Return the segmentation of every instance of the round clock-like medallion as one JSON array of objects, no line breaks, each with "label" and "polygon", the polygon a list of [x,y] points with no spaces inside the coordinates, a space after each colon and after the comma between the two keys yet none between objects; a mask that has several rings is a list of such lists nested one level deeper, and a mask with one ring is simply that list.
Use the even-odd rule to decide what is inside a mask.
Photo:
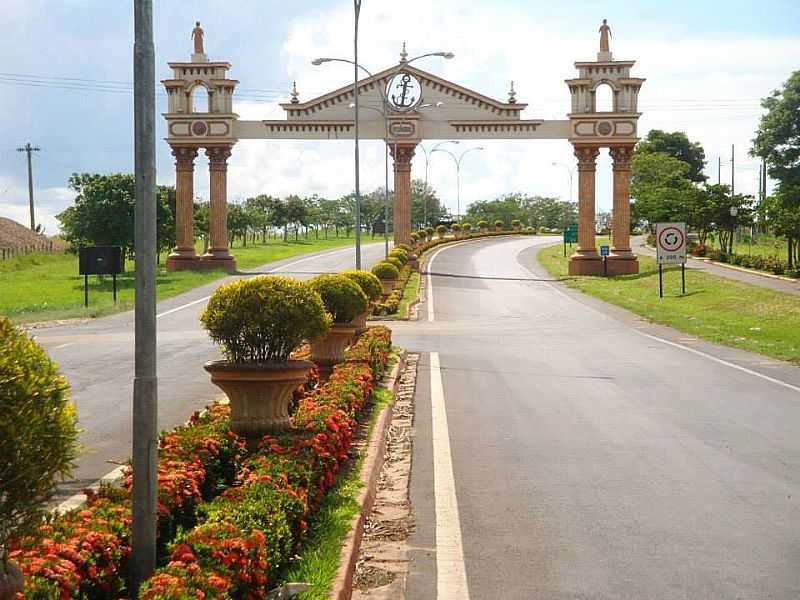
[{"label": "round clock-like medallion", "polygon": [[199,121],[192,123],[192,133],[196,136],[205,136],[208,130],[207,126],[204,122]]},{"label": "round clock-like medallion", "polygon": [[401,72],[394,76],[387,85],[386,92],[386,96],[389,104],[394,111],[404,112],[412,110],[421,102],[422,89],[421,84],[412,74]]},{"label": "round clock-like medallion", "polygon": [[611,123],[607,122],[600,122],[597,126],[597,130],[600,135],[606,136],[611,134],[613,130]]}]

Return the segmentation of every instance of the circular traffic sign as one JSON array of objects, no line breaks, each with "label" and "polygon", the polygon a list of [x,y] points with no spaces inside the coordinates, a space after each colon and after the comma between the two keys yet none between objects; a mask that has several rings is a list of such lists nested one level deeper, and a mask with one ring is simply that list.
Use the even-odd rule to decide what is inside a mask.
[{"label": "circular traffic sign", "polygon": [[684,236],[683,232],[680,228],[669,226],[671,227],[666,227],[660,231],[657,242],[662,249],[669,252],[675,252],[684,246]]}]

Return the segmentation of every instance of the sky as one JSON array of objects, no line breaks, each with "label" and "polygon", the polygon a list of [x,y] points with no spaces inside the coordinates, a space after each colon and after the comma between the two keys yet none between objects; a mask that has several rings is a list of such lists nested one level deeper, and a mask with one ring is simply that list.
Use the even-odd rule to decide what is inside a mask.
[{"label": "sky", "polygon": [[[640,95],[640,136],[651,129],[680,130],[705,147],[710,178],[716,182],[718,156],[722,159],[722,182],[731,182],[731,146],[735,145],[736,191],[756,193],[759,164],[746,153],[762,112],[759,101],[783,83],[800,64],[800,3],[795,0],[750,1],[730,0],[615,1],[455,0],[362,0],[359,60],[373,73],[396,64],[404,40],[411,56],[434,51],[452,51],[454,60],[424,59],[414,65],[487,96],[503,100],[513,79],[519,102],[529,103],[522,118],[565,119],[571,97],[563,80],[576,76],[573,62],[596,59],[599,25],[604,17],[612,28],[611,49],[616,60],[637,60],[631,75],[647,78]],[[58,231],[57,214],[73,202],[67,179],[74,172],[133,172],[133,108],[132,85],[133,13],[132,0],[3,0],[0,44],[0,215],[28,224],[26,156],[16,150],[28,142],[42,149],[33,156],[34,192],[38,219],[50,234]],[[242,119],[284,118],[278,103],[287,100],[294,80],[303,102],[347,83],[353,72],[345,65],[310,65],[317,56],[352,57],[353,8],[351,0],[153,0],[157,79],[169,78],[168,61],[188,61],[194,20],[200,20],[205,31],[205,50],[211,59],[232,62],[231,77],[240,80],[234,103]],[[256,194],[341,196],[353,190],[352,141],[244,141],[237,144],[229,161],[228,196],[232,203]],[[513,192],[570,197],[569,171],[576,163],[565,140],[474,141],[485,149],[466,158],[461,169],[461,204]],[[455,213],[456,189],[455,166],[445,154],[435,154],[428,164],[429,182]],[[383,184],[383,149],[380,141],[361,142],[361,189],[374,189]],[[157,123],[157,182],[174,185],[174,169],[161,118]],[[599,211],[611,208],[611,162],[605,150],[598,161],[597,206]],[[207,161],[201,154],[196,163],[195,194],[208,199]],[[425,178],[425,160],[419,150],[413,164],[413,177]],[[157,113],[165,112],[166,99],[157,83]],[[577,175],[572,196],[577,198]]]}]

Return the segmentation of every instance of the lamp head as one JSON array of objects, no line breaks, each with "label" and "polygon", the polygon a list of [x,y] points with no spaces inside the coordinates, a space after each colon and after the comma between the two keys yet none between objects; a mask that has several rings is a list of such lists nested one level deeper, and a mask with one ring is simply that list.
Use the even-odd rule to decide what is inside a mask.
[{"label": "lamp head", "polygon": [[451,52],[444,52],[440,55],[444,58],[450,60],[448,59],[453,59],[455,55]]},{"label": "lamp head", "polygon": [[331,60],[327,58],[326,58],[317,58],[311,61],[311,65],[318,66]]}]

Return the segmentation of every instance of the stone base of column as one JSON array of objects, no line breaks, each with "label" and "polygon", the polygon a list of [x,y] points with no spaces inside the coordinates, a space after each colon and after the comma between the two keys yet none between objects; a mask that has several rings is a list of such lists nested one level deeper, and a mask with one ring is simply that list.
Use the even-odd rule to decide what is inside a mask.
[{"label": "stone base of column", "polygon": [[200,260],[201,268],[205,270],[222,269],[230,273],[236,272],[237,268],[235,258],[226,252],[224,253],[217,251],[215,252],[209,252],[203,255]]},{"label": "stone base of column", "polygon": [[638,259],[633,253],[627,252],[619,252],[621,253],[609,255],[607,268],[608,270],[608,274],[613,276],[622,275],[639,274],[639,264]]},{"label": "stone base of column", "polygon": [[595,253],[589,254],[575,254],[570,258],[569,267],[569,275],[583,276],[584,275],[603,275],[603,269],[602,258]]},{"label": "stone base of column", "polygon": [[192,253],[173,252],[166,258],[166,270],[169,272],[191,270],[199,270],[202,268],[200,264],[200,257]]}]

